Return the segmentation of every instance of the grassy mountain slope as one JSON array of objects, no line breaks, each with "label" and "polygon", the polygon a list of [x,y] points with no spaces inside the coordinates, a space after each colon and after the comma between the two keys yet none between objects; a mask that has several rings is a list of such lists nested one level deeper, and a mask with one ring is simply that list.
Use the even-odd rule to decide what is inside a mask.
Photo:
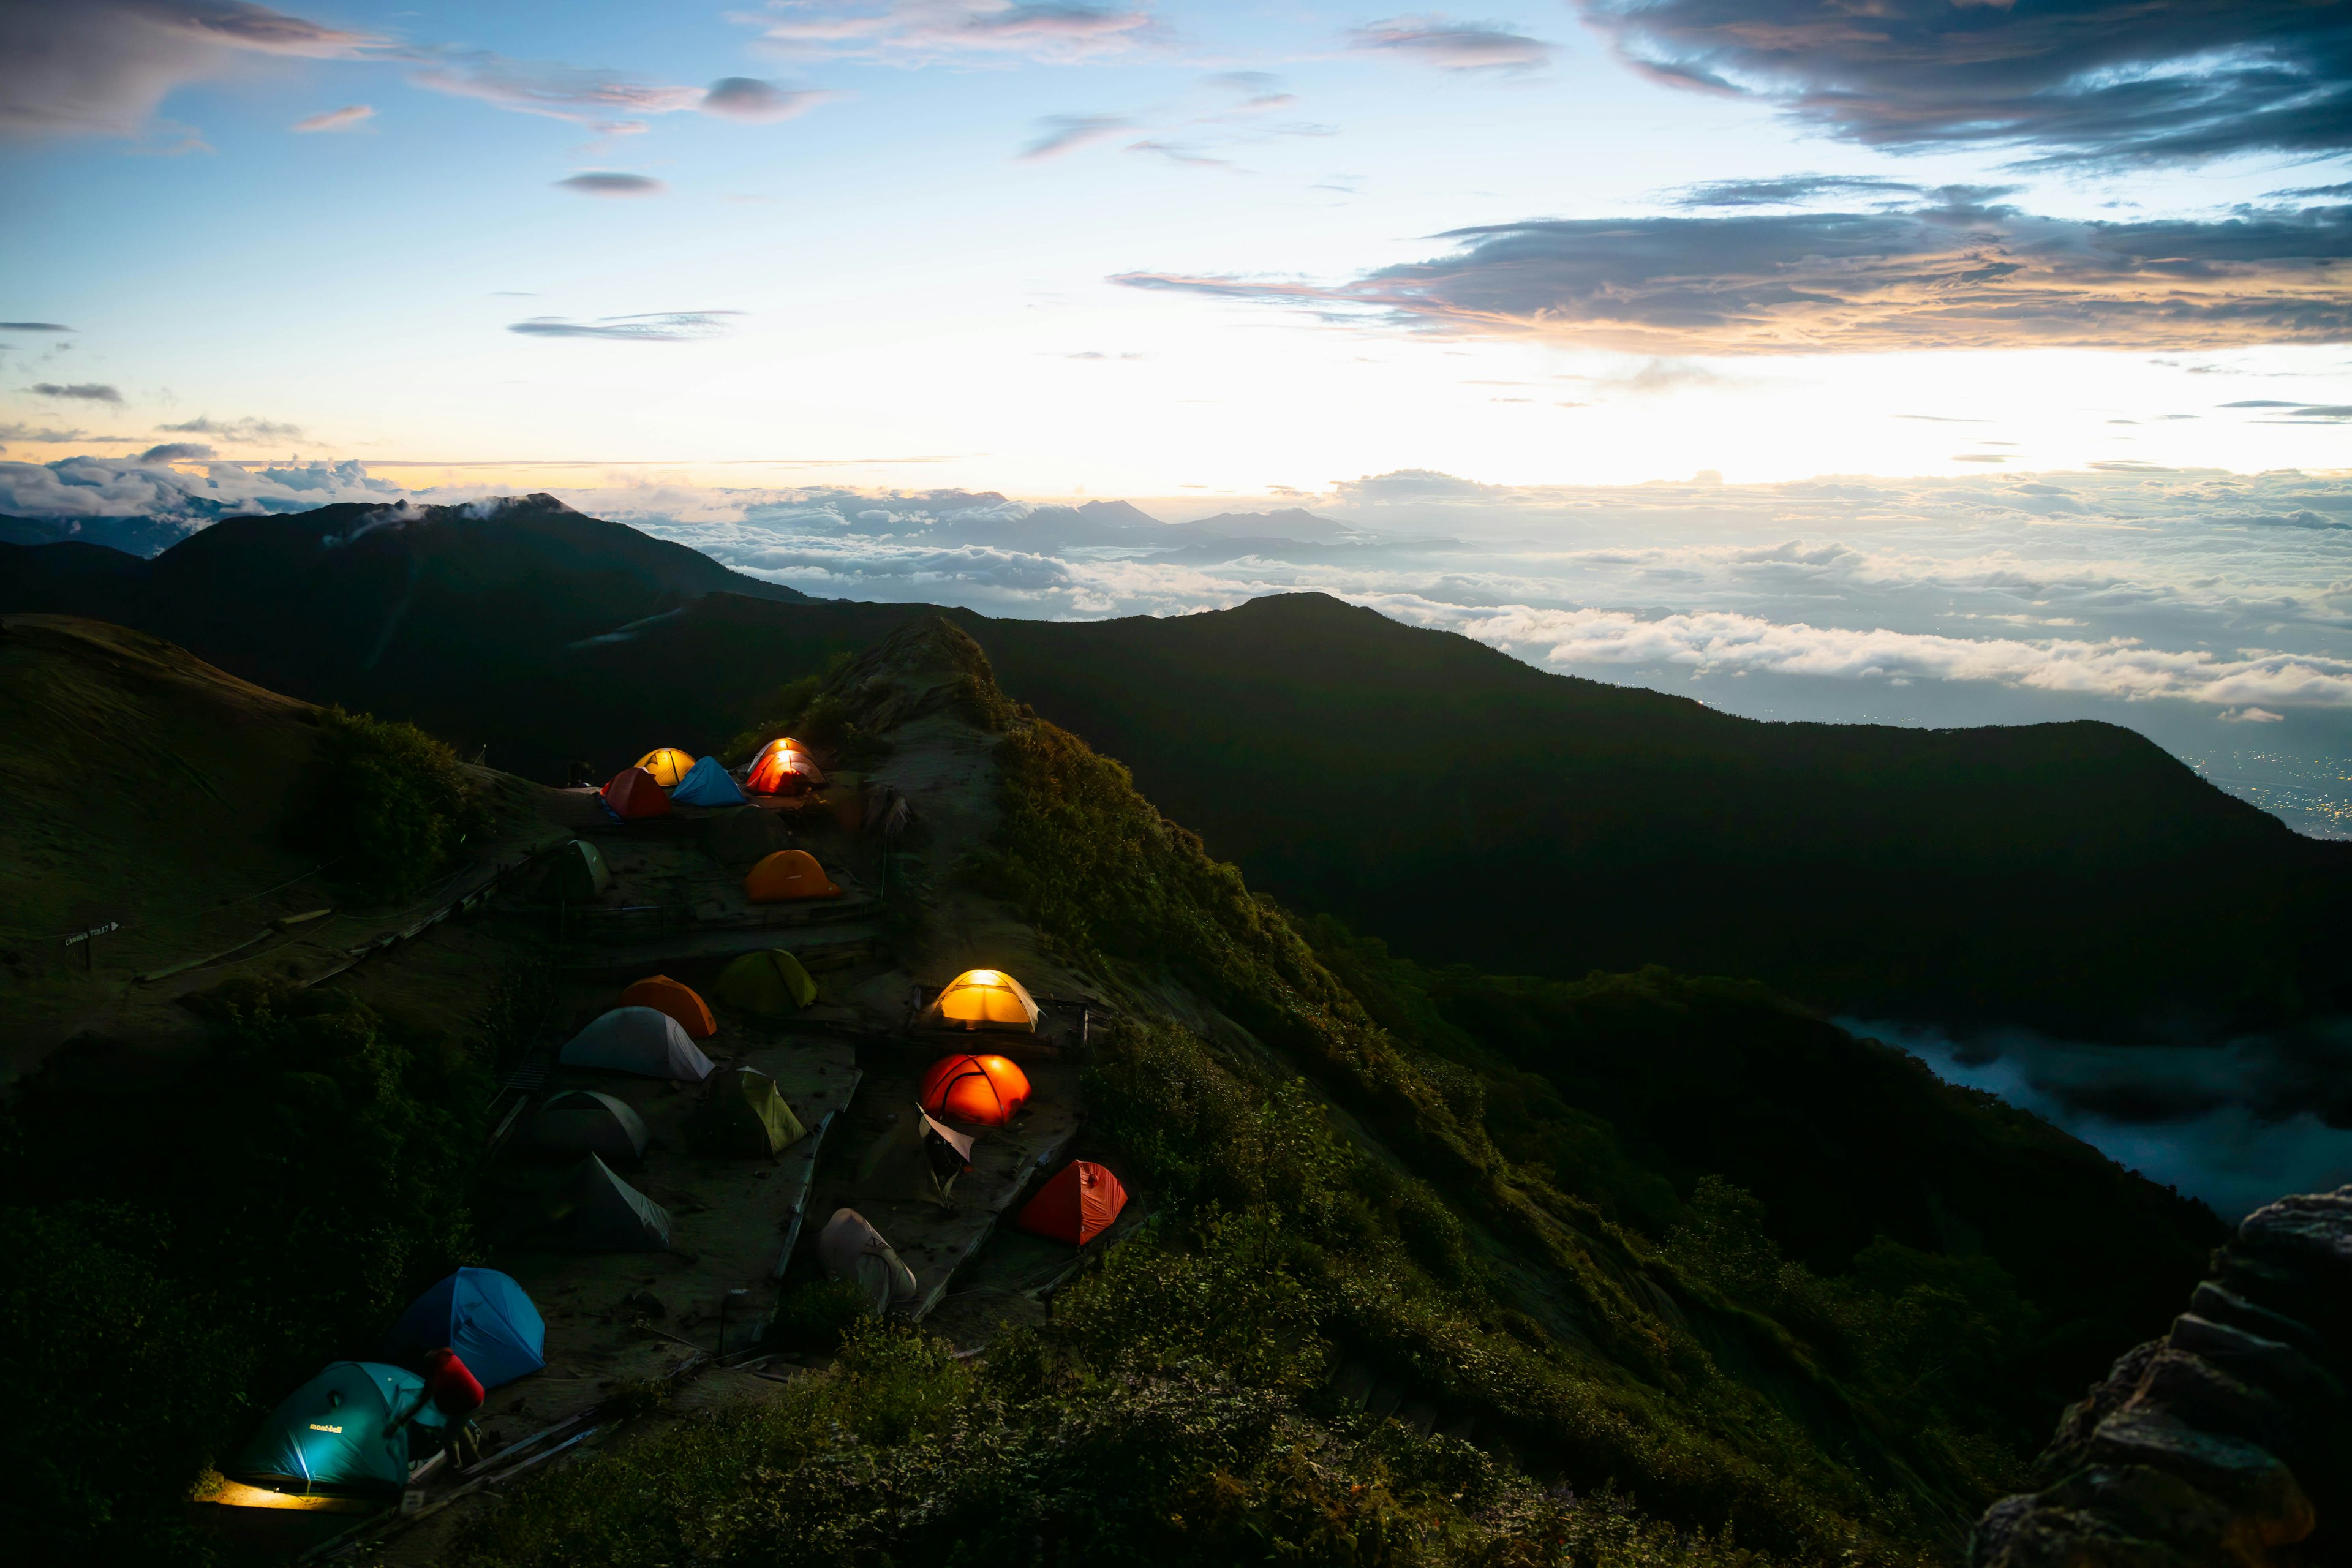
[{"label": "grassy mountain slope", "polygon": [[[1742,1092],[1799,1137],[1855,1140],[1831,1182],[1911,1185],[1900,1142],[1939,1145],[1952,1171],[2039,1162],[2047,1224],[2068,1234],[2111,1230],[2140,1269],[2074,1281],[2099,1308],[2082,1350],[2104,1356],[2168,1311],[2217,1226],[2066,1139],[1901,1071],[1822,1107],[1810,1097],[1874,1053],[1761,994],[1646,976],[1621,984],[1655,1004],[1596,1008],[1580,1022],[1593,1068],[1532,1108],[1529,1081],[1429,977],[1327,928],[1318,945],[1137,792],[1124,768],[1002,697],[979,647],[937,622],[902,629],[817,696],[895,750],[876,775],[923,764],[917,715],[993,735],[999,816],[985,841],[957,853],[960,881],[1013,910],[1096,979],[1121,1015],[1087,1067],[1094,1130],[1155,1207],[1154,1223],[1058,1297],[1049,1323],[997,1339],[976,1367],[917,1337],[879,1330],[853,1337],[839,1363],[768,1405],[693,1419],[524,1490],[464,1543],[467,1563],[905,1561],[1732,1563],[1947,1559],[1966,1520],[2017,1474],[2055,1402],[2032,1392],[2008,1409],[1997,1394],[2071,1308],[2037,1302],[1985,1247],[1869,1239],[1859,1258],[1789,1258],[1697,1137],[1678,1138],[1656,1107],[1634,1107],[1627,1064],[1676,1034],[1749,1063]],[[1353,1375],[1475,1422],[1480,1447],[1371,1418],[1344,1394]],[[1696,1027],[1657,1016],[1705,998]]]}]

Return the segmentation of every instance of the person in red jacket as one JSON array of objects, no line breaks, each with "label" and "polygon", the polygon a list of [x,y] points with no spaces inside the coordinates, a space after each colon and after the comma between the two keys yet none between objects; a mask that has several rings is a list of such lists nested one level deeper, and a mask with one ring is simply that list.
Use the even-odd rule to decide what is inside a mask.
[{"label": "person in red jacket", "polygon": [[395,1431],[429,1405],[439,1410],[445,1418],[448,1450],[457,1468],[465,1468],[480,1459],[479,1436],[471,1419],[486,1397],[482,1385],[454,1350],[445,1347],[429,1352],[423,1359],[421,1369],[424,1385],[415,1406],[395,1425]]}]

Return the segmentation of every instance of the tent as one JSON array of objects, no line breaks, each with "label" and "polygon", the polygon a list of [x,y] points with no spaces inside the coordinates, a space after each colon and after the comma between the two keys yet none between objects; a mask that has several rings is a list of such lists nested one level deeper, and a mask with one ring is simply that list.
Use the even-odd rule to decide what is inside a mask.
[{"label": "tent", "polygon": [[696,763],[671,793],[672,805],[708,807],[740,805],[745,803],[745,795],[715,757],[706,756]]},{"label": "tent", "polygon": [[645,1122],[631,1107],[611,1096],[585,1089],[573,1089],[551,1096],[535,1115],[529,1129],[531,1143],[543,1153],[576,1156],[593,1152],[610,1163],[635,1163],[641,1162],[650,1140]]},{"label": "tent", "polygon": [[672,1220],[667,1210],[619,1178],[593,1153],[584,1156],[571,1173],[548,1226],[550,1240],[562,1248],[583,1251],[665,1251],[671,1246]]},{"label": "tent", "polygon": [[738,871],[754,865],[768,855],[792,847],[791,832],[781,813],[748,804],[709,819],[702,833],[705,850],[718,862]]},{"label": "tent", "polygon": [[773,1156],[807,1135],[808,1130],[784,1100],[773,1078],[754,1068],[741,1068],[713,1075],[694,1121],[695,1142],[708,1152],[745,1156]]},{"label": "tent", "polygon": [[814,1001],[818,987],[797,958],[789,952],[774,949],[743,954],[728,964],[718,978],[714,994],[723,1005],[762,1017],[784,1016]]},{"label": "tent", "polygon": [[869,1313],[879,1317],[893,1302],[911,1300],[919,1289],[915,1276],[878,1231],[856,1211],[845,1207],[835,1211],[817,1240],[819,1258],[829,1278],[856,1286]]},{"label": "tent", "polygon": [[955,1131],[927,1114],[919,1106],[896,1116],[862,1159],[857,1174],[857,1192],[885,1200],[929,1202],[945,1205],[955,1180],[970,1169],[973,1137]]},{"label": "tent", "polygon": [[988,1126],[1003,1126],[1015,1117],[1031,1096],[1031,1085],[1022,1068],[1003,1056],[960,1054],[940,1058],[925,1073],[919,1097],[923,1109],[932,1115]]},{"label": "tent", "polygon": [[663,747],[648,752],[634,765],[651,775],[657,785],[666,790],[677,788],[688,775],[696,763],[692,754],[676,748]]},{"label": "tent", "polygon": [[647,1006],[621,1006],[606,1012],[580,1031],[562,1049],[558,1060],[564,1067],[618,1071],[645,1077],[700,1083],[713,1071],[712,1064],[672,1016]]},{"label": "tent", "polygon": [[551,858],[543,885],[547,897],[567,902],[583,902],[600,897],[611,885],[612,876],[603,858],[593,844],[576,838],[562,847]]},{"label": "tent", "polygon": [[935,1026],[961,1026],[966,1029],[992,1028],[1034,1032],[1042,1011],[1023,984],[1004,971],[974,968],[956,976],[925,1011],[922,1022]]},{"label": "tent", "polygon": [[505,1274],[493,1270],[463,1267],[427,1289],[404,1312],[388,1333],[383,1351],[387,1359],[414,1364],[428,1352],[443,1346],[452,1348],[487,1391],[543,1369],[545,1331],[542,1317],[520,1285]]},{"label": "tent", "polygon": [[414,1425],[436,1428],[445,1424],[440,1412],[423,1399],[423,1380],[397,1366],[347,1361],[333,1363],[279,1403],[228,1472],[236,1479],[293,1493],[396,1493],[404,1488],[409,1476],[409,1433],[393,1423],[414,1411]]},{"label": "tent", "polygon": [[623,1007],[646,1007],[663,1013],[677,1022],[692,1040],[708,1039],[716,1033],[716,1022],[704,1000],[691,988],[665,975],[658,974],[636,981],[623,991],[617,1004]]},{"label": "tent", "polygon": [[844,890],[827,877],[817,861],[805,851],[789,848],[765,856],[742,879],[745,896],[754,903],[842,896]]},{"label": "tent", "polygon": [[763,757],[772,752],[797,752],[808,755],[808,748],[794,738],[787,736],[772,740],[764,744],[754,758]]},{"label": "tent", "polygon": [[825,784],[824,773],[805,752],[771,749],[756,759],[747,773],[744,788],[751,793],[775,795],[797,794]]},{"label": "tent", "polygon": [[614,816],[623,821],[636,820],[669,815],[671,808],[668,797],[662,791],[652,774],[641,768],[632,767],[614,777],[601,792],[603,804]]},{"label": "tent", "polygon": [[1127,1194],[1114,1174],[1099,1163],[1078,1160],[1046,1183],[1021,1210],[1016,1222],[1024,1230],[1082,1247],[1118,1219],[1127,1201]]}]

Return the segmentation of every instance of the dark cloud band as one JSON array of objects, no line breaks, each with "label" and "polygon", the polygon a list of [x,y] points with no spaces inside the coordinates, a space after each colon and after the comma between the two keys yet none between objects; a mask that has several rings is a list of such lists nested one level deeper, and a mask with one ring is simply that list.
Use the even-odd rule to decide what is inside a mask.
[{"label": "dark cloud band", "polygon": [[1468,335],[1542,337],[1649,353],[1716,354],[2055,346],[2159,349],[2352,341],[2352,206],[2259,212],[2221,222],[2091,223],[2036,216],[2004,208],[1946,204],[1905,211],[1550,221],[1460,229],[1436,237],[1460,243],[1454,254],[1334,284],[1139,272],[1113,279],[1127,285],[1297,307],[1323,317]]},{"label": "dark cloud band", "polygon": [[1821,0],[1577,0],[1587,20],[1611,37],[1621,58],[1661,81],[1700,90],[1769,98],[1801,120],[1855,142],[1905,151],[1959,144],[2027,148],[2037,162],[2192,161],[2246,152],[2328,154],[2352,148],[2352,6],[2303,0],[1874,0],[1868,5],[1823,5]]}]

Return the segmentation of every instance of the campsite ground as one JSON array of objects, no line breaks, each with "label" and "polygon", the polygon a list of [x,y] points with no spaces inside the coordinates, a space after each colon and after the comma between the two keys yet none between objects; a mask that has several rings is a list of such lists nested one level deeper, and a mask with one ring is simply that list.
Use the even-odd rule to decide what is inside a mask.
[{"label": "campsite ground", "polygon": [[[898,1247],[919,1286],[899,1315],[926,1318],[966,1351],[982,1348],[1003,1323],[1033,1321],[1079,1258],[1075,1248],[1017,1232],[1009,1216],[1043,1177],[1084,1143],[1078,1064],[1100,1005],[1088,979],[1052,959],[1031,925],[946,872],[994,832],[998,782],[985,731],[947,709],[897,725],[887,759],[806,801],[764,803],[776,841],[812,851],[848,895],[838,901],[755,907],[740,891],[741,836],[713,812],[614,826],[583,792],[538,791],[534,815],[555,840],[575,831],[597,844],[614,877],[612,890],[590,906],[552,909],[519,878],[478,918],[445,925],[332,979],[380,1008],[458,1017],[478,1013],[489,990],[536,974],[550,998],[536,1052],[518,1058],[494,1122],[562,1088],[591,1087],[630,1103],[654,1135],[645,1165],[617,1173],[669,1210],[676,1232],[668,1253],[564,1253],[538,1245],[536,1225],[561,1177],[509,1130],[490,1167],[491,1252],[484,1260],[522,1281],[548,1321],[547,1370],[492,1394],[481,1417],[492,1451],[552,1430],[556,1437],[516,1459],[541,1458],[558,1442],[589,1434],[551,1463],[626,1443],[719,1404],[772,1396],[803,1362],[756,1348],[782,1289],[817,1277],[809,1245],[835,1206],[856,1205]],[[729,958],[771,945],[801,954],[820,983],[817,1003],[789,1019],[766,1024],[724,1009],[706,1051],[721,1068],[748,1065],[773,1074],[812,1134],[771,1163],[695,1152],[686,1125],[698,1097],[682,1085],[553,1068],[545,1055],[642,975],[661,972],[708,991]],[[922,1069],[944,1050],[1001,1049],[1022,1062],[1035,1093],[1010,1127],[981,1131],[972,1164],[945,1206],[883,1198],[861,1182],[863,1156],[894,1115],[911,1113]],[[982,965],[1011,970],[1047,1002],[1039,1035],[977,1036],[913,1028],[919,1001],[951,975]],[[371,1526],[345,1561],[436,1562],[472,1521],[499,1507],[500,1491],[438,1474],[426,1479],[421,1517]],[[910,827],[887,844],[865,833],[861,803],[887,790],[908,803]],[[729,1312],[727,1363],[714,1360],[721,1302]],[[220,1520],[222,1529],[250,1537],[250,1520]],[[901,892],[889,910],[876,895],[888,881]],[[1147,1209],[1137,1202],[1118,1229],[1124,1235]],[[315,1544],[315,1526],[278,1533]]]}]

